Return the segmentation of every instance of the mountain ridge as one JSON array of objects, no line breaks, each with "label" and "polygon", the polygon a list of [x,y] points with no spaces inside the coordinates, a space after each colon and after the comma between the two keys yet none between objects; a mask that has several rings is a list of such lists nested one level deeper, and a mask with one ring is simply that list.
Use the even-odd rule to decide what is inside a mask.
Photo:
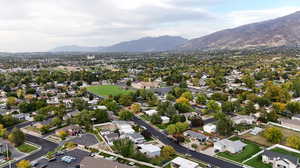
[{"label": "mountain ridge", "polygon": [[164,35],[166,36],[150,37],[145,37],[135,40],[121,42],[110,46],[104,47],[86,47],[82,46],[72,45],[57,47],[53,49],[50,50],[50,52],[155,52],[172,50],[176,49],[176,47],[181,45],[187,41],[188,40],[179,36],[172,36]]},{"label": "mountain ridge", "polygon": [[274,19],[255,23],[243,25],[235,28],[227,29],[223,30],[204,36],[197,38],[192,39],[187,42],[179,47],[179,50],[200,50],[223,49],[240,49],[262,47],[269,47],[292,46],[296,46],[300,44],[300,34],[297,32],[300,32],[300,11],[299,11],[292,14]]}]

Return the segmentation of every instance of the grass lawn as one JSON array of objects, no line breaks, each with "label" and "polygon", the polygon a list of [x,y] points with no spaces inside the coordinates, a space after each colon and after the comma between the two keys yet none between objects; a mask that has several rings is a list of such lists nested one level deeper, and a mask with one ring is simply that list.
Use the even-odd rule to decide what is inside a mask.
[{"label": "grass lawn", "polygon": [[132,92],[131,90],[126,90],[121,88],[121,87],[113,85],[102,85],[98,86],[93,86],[87,87],[87,89],[88,91],[97,95],[106,97],[111,96],[109,95],[116,96],[122,94],[126,94]]},{"label": "grass lawn", "polygon": [[278,148],[273,148],[275,149],[271,149],[271,151],[281,153],[283,154],[292,156],[300,158],[300,154],[298,153],[293,152],[285,150],[286,149]]},{"label": "grass lawn", "polygon": [[[255,143],[244,140],[242,141],[247,144],[247,145],[244,150],[239,153],[235,154],[231,154],[230,152],[221,152],[216,155],[219,156],[238,162],[242,163],[241,162],[247,159],[253,155],[261,151],[260,147],[256,144]],[[238,140],[237,138],[233,138],[231,139]]]},{"label": "grass lawn", "polygon": [[255,157],[252,159],[246,162],[245,164],[251,166],[255,168],[272,168],[272,165],[270,164],[266,164],[262,162],[262,156],[260,155],[256,157]]},{"label": "grass lawn", "polygon": [[18,150],[24,153],[30,153],[38,149],[38,148],[32,145],[24,143],[24,144],[21,145],[17,147]]}]

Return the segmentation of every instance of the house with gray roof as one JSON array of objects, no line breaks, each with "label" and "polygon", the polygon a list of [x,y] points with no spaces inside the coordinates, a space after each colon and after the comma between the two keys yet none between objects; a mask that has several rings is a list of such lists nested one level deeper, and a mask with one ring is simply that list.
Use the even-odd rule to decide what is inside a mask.
[{"label": "house with gray roof", "polygon": [[200,133],[194,131],[188,130],[184,132],[184,136],[187,136],[197,140],[201,142],[204,142],[208,140],[208,137]]},{"label": "house with gray roof", "polygon": [[273,166],[273,168],[297,168],[299,165],[299,158],[289,155],[281,154],[283,153],[274,152],[269,150],[265,150],[262,154],[262,161],[265,163],[274,165]]}]

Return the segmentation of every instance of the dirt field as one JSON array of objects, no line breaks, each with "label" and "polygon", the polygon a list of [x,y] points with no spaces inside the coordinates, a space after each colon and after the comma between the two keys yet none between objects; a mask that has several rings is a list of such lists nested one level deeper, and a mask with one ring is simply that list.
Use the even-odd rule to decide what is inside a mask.
[{"label": "dirt field", "polygon": [[[251,135],[250,133],[240,136],[245,139],[249,140],[261,145],[266,146],[271,146],[272,144],[273,143],[267,142],[267,141],[261,134],[256,136],[255,135]],[[281,131],[283,135],[283,139],[281,143],[283,145],[287,144],[286,143],[286,139],[290,136],[299,136],[300,138],[300,132],[295,131],[288,129],[276,126],[271,125],[267,127],[275,127],[281,130]]]}]

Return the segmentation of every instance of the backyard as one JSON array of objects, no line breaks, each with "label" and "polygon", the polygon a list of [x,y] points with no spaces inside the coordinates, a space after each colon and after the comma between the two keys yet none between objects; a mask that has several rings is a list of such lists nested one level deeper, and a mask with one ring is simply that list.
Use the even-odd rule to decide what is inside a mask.
[{"label": "backyard", "polygon": [[272,168],[272,165],[270,164],[266,164],[262,162],[262,156],[260,155],[258,156],[257,156],[250,160],[245,163],[247,165],[251,166],[255,168]]},{"label": "backyard", "polygon": [[87,87],[87,90],[92,93],[100,96],[107,97],[111,95],[112,96],[116,96],[122,94],[126,94],[132,92],[132,90],[126,90],[121,88],[121,87],[114,85],[102,85],[98,86],[93,86]]}]

